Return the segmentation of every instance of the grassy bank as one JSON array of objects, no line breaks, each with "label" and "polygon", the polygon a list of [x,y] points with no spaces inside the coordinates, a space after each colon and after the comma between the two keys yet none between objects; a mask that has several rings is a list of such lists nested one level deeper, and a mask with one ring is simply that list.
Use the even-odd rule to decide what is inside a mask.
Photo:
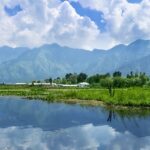
[{"label": "grassy bank", "polygon": [[41,99],[52,102],[53,101],[71,103],[77,103],[91,105],[99,105],[118,106],[127,106],[146,107],[150,107],[150,89],[148,88],[134,88],[120,89],[116,89],[113,97],[109,96],[109,93],[107,89],[96,89],[92,88],[86,89],[66,88],[50,88],[46,87],[28,86],[2,86],[4,85],[0,86],[0,95],[3,96],[11,96],[9,95],[20,96],[25,97],[33,99]]}]

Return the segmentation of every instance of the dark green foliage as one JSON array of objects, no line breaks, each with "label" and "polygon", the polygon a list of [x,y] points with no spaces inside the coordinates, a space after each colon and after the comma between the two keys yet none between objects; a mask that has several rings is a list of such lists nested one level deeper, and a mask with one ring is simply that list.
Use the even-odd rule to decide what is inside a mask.
[{"label": "dark green foliage", "polygon": [[[139,72],[141,73],[135,73],[131,71],[126,77],[124,76],[120,76],[123,74],[119,71],[117,71],[113,73],[112,76],[108,73],[106,74],[98,74],[90,76],[89,77],[84,73],[76,74],[78,73],[69,73],[64,76],[66,77],[59,78],[61,77],[57,77],[57,78],[53,80],[54,83],[61,84],[76,84],[82,82],[86,82],[90,83],[90,87],[102,87],[109,89],[109,91],[113,91],[110,89],[116,88],[120,88],[137,87],[141,87],[145,85],[148,86],[150,81],[149,82],[149,78],[145,73]],[[51,79],[46,79],[45,82],[52,82],[52,79],[50,78]],[[111,87],[110,84],[110,80],[111,82]]]},{"label": "dark green foliage", "polygon": [[115,77],[114,79],[113,77],[113,86],[116,88],[121,88],[125,87],[126,81],[126,79],[124,78],[119,77]]},{"label": "dark green foliage", "polygon": [[101,87],[105,87],[105,88],[109,86],[105,84],[107,83],[108,85],[108,81],[111,81],[113,89],[114,88],[122,88],[131,87],[135,87],[139,86],[140,87],[145,85],[149,82],[149,78],[145,73],[141,73],[141,71],[138,75],[138,73],[130,72],[130,74],[126,74],[128,75],[126,77],[122,77],[121,75],[122,73],[118,71],[119,72],[114,72],[112,76],[111,78],[111,76],[106,74],[102,75],[97,74],[89,77],[87,80],[90,84],[94,85],[97,84],[101,85]]},{"label": "dark green foliage", "polygon": [[135,73],[135,76],[132,70],[130,73],[131,74],[127,74],[127,78],[131,78],[129,79],[136,77],[138,77],[138,73]]},{"label": "dark green foliage", "polygon": [[100,75],[99,74],[95,74],[97,75],[90,76],[87,80],[90,84],[97,83],[99,83],[100,79]]},{"label": "dark green foliage", "polygon": [[107,88],[109,92],[110,97],[111,96],[114,96],[115,92],[114,94],[115,91],[113,83],[113,80],[110,78],[105,78],[107,79],[102,79],[101,82],[101,86]]},{"label": "dark green foliage", "polygon": [[73,73],[69,73],[65,75],[65,79],[67,80],[67,83],[72,84],[76,84],[77,82],[77,74],[75,73],[71,74]]},{"label": "dark green foliage", "polygon": [[48,83],[52,84],[53,80],[54,79],[51,78],[43,80],[46,82],[44,83]]},{"label": "dark green foliage", "polygon": [[78,83],[86,81],[87,77],[88,77],[87,74],[83,73],[80,73],[77,77],[77,81]]},{"label": "dark green foliage", "polygon": [[113,73],[113,77],[121,77],[122,75],[123,74],[119,71],[117,71]]},{"label": "dark green foliage", "polygon": [[98,83],[100,83],[101,79],[111,78],[109,77],[111,77],[109,73],[105,74],[98,74],[91,76],[88,78],[87,77],[87,81],[91,84]]}]

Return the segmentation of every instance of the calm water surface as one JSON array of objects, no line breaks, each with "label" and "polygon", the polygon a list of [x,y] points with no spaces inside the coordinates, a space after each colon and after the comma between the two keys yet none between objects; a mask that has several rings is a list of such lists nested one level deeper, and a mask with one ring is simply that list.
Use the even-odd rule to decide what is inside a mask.
[{"label": "calm water surface", "polygon": [[34,100],[31,101],[19,98],[13,97],[0,97],[0,150],[150,150],[150,113],[147,111],[142,114],[135,113],[131,114],[127,110],[126,112],[122,111],[116,112],[103,109],[105,108],[95,107],[82,107],[78,105],[56,104],[49,104],[45,102]]}]

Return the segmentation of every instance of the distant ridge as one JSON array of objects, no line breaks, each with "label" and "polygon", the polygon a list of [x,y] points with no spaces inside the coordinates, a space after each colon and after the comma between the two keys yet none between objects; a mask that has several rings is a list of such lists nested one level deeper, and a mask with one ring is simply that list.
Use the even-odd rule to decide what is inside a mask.
[{"label": "distant ridge", "polygon": [[118,45],[108,50],[96,50],[90,51],[79,49],[75,49],[67,47],[62,47],[57,44],[50,44],[52,45],[47,44],[40,47],[30,50],[27,48],[13,48],[5,46],[0,48],[0,82],[27,82],[33,80],[37,80],[44,79],[50,77],[55,78],[59,76],[63,76],[67,73],[72,72],[84,72],[90,75],[98,73],[101,74],[109,72],[112,73],[113,71],[120,70],[125,74],[131,71],[145,72],[150,75],[150,40],[138,40],[128,45]]}]

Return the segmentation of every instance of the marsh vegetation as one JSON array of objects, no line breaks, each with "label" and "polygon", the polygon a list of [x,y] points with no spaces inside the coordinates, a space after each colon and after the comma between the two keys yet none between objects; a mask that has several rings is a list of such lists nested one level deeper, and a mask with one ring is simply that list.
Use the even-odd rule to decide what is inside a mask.
[{"label": "marsh vegetation", "polygon": [[93,105],[105,105],[105,104],[109,106],[111,105],[116,106],[138,106],[149,107],[150,105],[150,88],[146,87],[139,87],[121,88],[117,88],[116,87],[114,96],[110,95],[108,90],[107,89],[99,88],[53,88],[46,86],[20,86],[14,85],[10,86],[6,85],[1,85],[0,88],[0,95],[3,96],[9,96],[11,95],[25,97],[33,99],[41,99],[52,102],[81,103]]}]

